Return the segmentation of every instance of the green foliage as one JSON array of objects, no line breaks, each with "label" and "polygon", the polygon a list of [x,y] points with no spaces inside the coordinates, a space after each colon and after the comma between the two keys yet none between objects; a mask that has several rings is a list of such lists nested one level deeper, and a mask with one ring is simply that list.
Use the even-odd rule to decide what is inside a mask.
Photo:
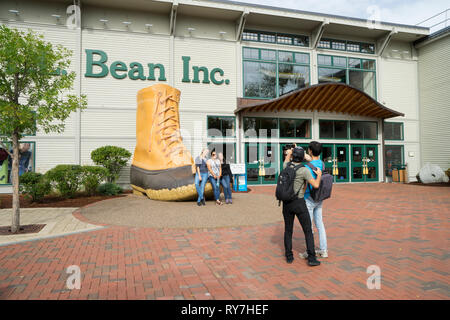
[{"label": "green foliage", "polygon": [[84,109],[87,103],[85,96],[78,97],[70,94],[64,95],[65,92],[71,90],[76,76],[75,72],[59,72],[57,71],[69,69],[72,52],[60,45],[54,45],[43,40],[43,36],[30,30],[26,33],[1,24],[0,29],[0,119],[0,132],[7,137],[11,137],[14,132],[19,133],[19,140],[23,134],[29,132],[35,132],[38,125],[44,132],[61,132],[64,128],[64,122],[72,112],[79,108]]},{"label": "green foliage", "polygon": [[131,153],[127,150],[123,148],[115,146],[103,146],[91,152],[91,158],[95,164],[100,165],[104,167],[108,170],[108,176],[107,178],[108,182],[114,183],[117,179],[122,168],[124,167],[131,156]]},{"label": "green foliage", "polygon": [[84,187],[85,192],[89,195],[94,195],[97,191],[97,189],[101,182],[104,181],[108,174],[108,172],[105,168],[97,166],[83,166],[82,168],[83,170],[83,174],[82,183]]},{"label": "green foliage", "polygon": [[116,195],[122,193],[123,190],[122,189],[119,185],[109,182],[101,184],[98,188],[98,192],[103,195]]},{"label": "green foliage", "polygon": [[19,188],[21,193],[32,200],[34,202],[40,202],[45,196],[51,192],[51,184],[43,174],[34,172],[25,172],[20,178],[20,184]]},{"label": "green foliage", "polygon": [[82,166],[78,165],[57,165],[57,166],[48,171],[46,175],[50,181],[64,198],[72,198],[80,188],[82,184],[83,178],[83,170]]}]

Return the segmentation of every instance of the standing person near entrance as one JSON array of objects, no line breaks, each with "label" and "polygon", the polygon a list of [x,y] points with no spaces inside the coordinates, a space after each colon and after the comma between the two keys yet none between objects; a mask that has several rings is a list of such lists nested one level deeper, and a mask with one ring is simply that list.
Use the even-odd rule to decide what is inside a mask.
[{"label": "standing person near entrance", "polygon": [[[316,258],[314,243],[314,238],[312,232],[311,220],[303,197],[307,183],[310,183],[314,188],[319,188],[322,171],[317,167],[317,177],[315,180],[308,169],[303,166],[296,170],[294,182],[294,191],[297,195],[296,199],[287,203],[283,202],[283,214],[285,225],[284,237],[285,253],[287,263],[292,263],[294,259],[292,251],[292,240],[293,228],[295,216],[297,217],[302,227],[305,237],[308,256],[308,264],[311,266],[317,266],[321,264]],[[283,164],[283,168],[290,166],[299,166],[304,159],[304,150],[300,146],[286,151],[286,156]]]},{"label": "standing person near entrance", "polygon": [[196,157],[195,162],[196,167],[195,184],[197,191],[198,195],[197,206],[206,205],[204,195],[205,186],[208,180],[208,168],[206,163],[207,161],[207,155],[209,151],[206,147],[201,152],[199,156]]},{"label": "standing person near entrance", "polygon": [[230,164],[226,163],[226,159],[224,157],[223,153],[218,153],[218,157],[221,163],[222,175],[221,179],[220,180],[223,187],[224,195],[226,204],[232,204],[232,192],[230,184],[231,183],[233,178],[230,166]]},{"label": "standing person near entrance", "polygon": [[207,166],[209,173],[208,180],[211,184],[213,188],[215,200],[217,205],[221,205],[223,204],[220,200],[220,178],[222,174],[221,164],[219,159],[217,158],[217,154],[214,148],[211,152],[211,157],[207,162]]},{"label": "standing person near entrance", "polygon": [[[320,246],[320,250],[316,251],[316,253],[319,257],[326,258],[328,257],[327,244],[326,233],[323,221],[322,214],[322,207],[323,201],[316,202],[312,199],[311,194],[311,190],[312,186],[308,185],[305,192],[304,196],[311,220],[311,225],[313,220],[316,227],[318,229]],[[317,168],[325,169],[323,161],[320,160],[320,155],[322,151],[322,144],[316,141],[310,141],[308,148],[308,154],[311,156],[312,160],[310,163]],[[315,179],[316,175],[312,168],[308,167],[308,169]],[[305,259],[308,257],[308,253],[305,252],[299,256]]]}]

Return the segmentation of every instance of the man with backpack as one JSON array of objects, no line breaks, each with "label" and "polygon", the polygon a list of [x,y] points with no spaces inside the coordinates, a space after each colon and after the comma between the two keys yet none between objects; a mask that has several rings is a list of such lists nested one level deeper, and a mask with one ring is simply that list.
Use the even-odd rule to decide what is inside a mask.
[{"label": "man with backpack", "polygon": [[276,195],[277,199],[283,202],[283,215],[285,224],[284,241],[286,259],[287,263],[292,263],[294,259],[292,251],[292,239],[294,220],[296,215],[301,225],[305,236],[308,257],[307,255],[308,265],[313,266],[317,266],[321,264],[316,258],[314,247],[314,238],[312,232],[311,220],[309,214],[304,198],[303,198],[307,182],[311,184],[313,187],[318,188],[320,184],[322,172],[317,167],[317,178],[313,178],[311,172],[301,163],[304,159],[305,154],[303,148],[299,147],[292,148],[294,149],[287,150],[282,172],[280,173],[277,184]]},{"label": "man with backpack", "polygon": [[[328,257],[327,244],[326,233],[324,225],[322,218],[322,206],[323,200],[318,199],[314,199],[312,195],[312,186],[308,185],[304,195],[305,202],[308,209],[311,220],[311,225],[313,220],[319,234],[320,250],[316,251],[316,253],[319,257],[326,258]],[[322,144],[316,141],[310,141],[308,148],[308,153],[312,159],[307,166],[314,178],[316,175],[313,170],[315,166],[324,170],[324,163],[320,159],[320,155],[322,151]],[[308,256],[308,252],[303,252],[305,253],[300,254],[300,257],[306,259]]]}]

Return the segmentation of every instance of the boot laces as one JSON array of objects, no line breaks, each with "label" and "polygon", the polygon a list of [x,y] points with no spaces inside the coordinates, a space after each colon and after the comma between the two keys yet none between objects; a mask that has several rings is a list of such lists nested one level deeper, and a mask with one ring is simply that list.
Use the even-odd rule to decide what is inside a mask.
[{"label": "boot laces", "polygon": [[[157,142],[159,146],[164,141],[164,146],[162,150],[169,159],[169,163],[172,163],[172,155],[184,153],[186,149],[182,142],[182,138],[179,130],[179,126],[177,112],[175,105],[169,101],[177,102],[173,94],[162,96],[162,92],[158,92],[157,105],[155,109],[152,122],[152,130],[156,124],[157,129],[155,134],[160,134],[161,138]],[[151,152],[151,148],[152,140],[150,135],[150,143],[149,152]]]}]

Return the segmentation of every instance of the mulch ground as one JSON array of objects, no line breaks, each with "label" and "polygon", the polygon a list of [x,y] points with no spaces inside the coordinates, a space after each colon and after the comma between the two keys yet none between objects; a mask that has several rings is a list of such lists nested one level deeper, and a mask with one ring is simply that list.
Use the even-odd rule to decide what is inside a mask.
[{"label": "mulch ground", "polygon": [[[24,234],[37,233],[41,231],[45,226],[45,224],[32,224],[30,225],[24,225],[20,226],[19,231],[14,234]],[[3,226],[5,227],[0,227],[0,236],[3,235],[12,235],[11,228],[10,226]]]},{"label": "mulch ground", "polygon": [[[20,208],[29,208],[52,207],[80,207],[100,201],[124,196],[132,192],[127,190],[123,192],[125,193],[115,196],[103,196],[105,195],[87,196],[82,193],[78,194],[75,198],[67,199],[57,195],[49,195],[44,198],[41,203],[33,202],[29,199],[22,195],[20,195]],[[12,194],[0,194],[0,209],[7,209],[12,207]]]}]

